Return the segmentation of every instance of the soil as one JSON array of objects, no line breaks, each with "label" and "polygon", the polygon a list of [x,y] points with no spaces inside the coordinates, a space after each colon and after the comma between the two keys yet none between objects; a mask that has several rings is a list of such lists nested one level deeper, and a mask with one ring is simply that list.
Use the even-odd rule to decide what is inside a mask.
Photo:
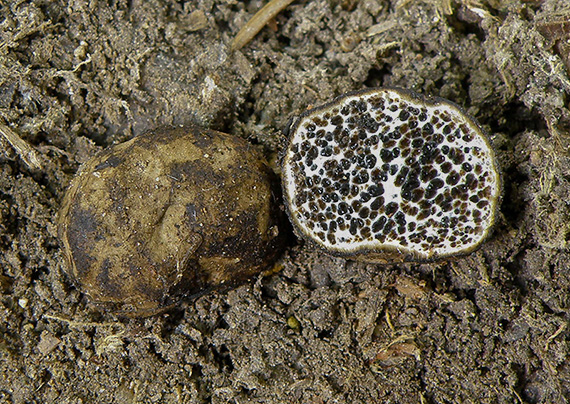
[{"label": "soil", "polygon": [[[565,0],[296,0],[240,50],[230,51],[229,43],[266,1],[208,0],[190,1],[152,0],[83,1],[0,1],[0,325],[0,403],[538,403],[570,402],[570,113],[567,102],[570,91],[570,4]],[[282,132],[290,118],[345,92],[373,86],[396,86],[446,98],[466,108],[490,133],[505,178],[501,216],[492,237],[477,252],[455,260],[430,264],[368,265],[325,256],[292,237],[275,273],[261,276],[240,287],[208,293],[165,314],[142,319],[126,319],[95,309],[63,272],[63,253],[56,237],[55,219],[68,184],[81,163],[103,147],[126,140],[154,127],[192,123],[245,137],[273,159],[283,144]]]}]

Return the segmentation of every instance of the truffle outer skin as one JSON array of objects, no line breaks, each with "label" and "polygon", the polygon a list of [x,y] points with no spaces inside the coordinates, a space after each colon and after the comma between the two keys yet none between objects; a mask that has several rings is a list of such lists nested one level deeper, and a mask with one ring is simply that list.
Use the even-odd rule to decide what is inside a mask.
[{"label": "truffle outer skin", "polygon": [[277,229],[282,216],[276,200],[272,174],[262,155],[245,140],[222,133],[193,127],[161,128],[144,134],[123,143],[107,148],[83,165],[67,190],[58,219],[58,234],[64,248],[68,274],[92,302],[104,309],[133,317],[153,315],[172,307],[184,296],[197,296],[211,289],[244,281],[272,265],[283,245],[283,234]]},{"label": "truffle outer skin", "polygon": [[[287,140],[286,145],[280,156],[280,161],[282,176],[282,188],[285,207],[295,234],[306,242],[312,247],[330,255],[369,263],[386,264],[414,262],[432,262],[444,259],[451,259],[469,254],[479,249],[492,232],[496,224],[496,220],[502,200],[503,185],[500,167],[486,131],[459,105],[449,100],[440,97],[422,95],[410,90],[397,87],[378,87],[353,91],[342,94],[329,102],[303,112],[297,117],[290,120],[283,133]],[[387,245],[371,247],[365,246],[351,250],[333,249],[327,248],[310,234],[300,225],[296,213],[292,211],[287,181],[292,181],[287,176],[287,166],[293,139],[296,131],[306,117],[333,109],[347,99],[383,92],[393,92],[410,102],[432,106],[446,105],[462,116],[463,120],[476,129],[491,153],[491,163],[495,170],[492,174],[496,181],[496,191],[493,196],[491,218],[482,238],[478,243],[451,254],[422,254],[409,248]]]}]

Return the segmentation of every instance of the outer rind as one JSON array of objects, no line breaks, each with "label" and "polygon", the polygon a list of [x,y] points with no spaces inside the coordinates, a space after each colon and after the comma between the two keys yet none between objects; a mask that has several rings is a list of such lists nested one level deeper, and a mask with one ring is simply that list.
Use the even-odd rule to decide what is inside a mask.
[{"label": "outer rind", "polygon": [[[293,226],[294,233],[307,242],[313,247],[331,255],[359,261],[384,264],[410,262],[431,262],[443,259],[467,255],[477,250],[488,238],[494,229],[503,194],[503,183],[497,158],[487,132],[478,124],[476,120],[459,105],[449,100],[435,96],[427,96],[416,93],[410,90],[396,87],[381,87],[379,88],[370,88],[348,92],[341,95],[329,102],[305,111],[291,121],[289,126],[284,130],[284,134],[287,138],[286,145],[280,160],[282,176],[281,184],[286,212]],[[352,251],[328,248],[324,246],[304,231],[291,211],[290,202],[290,196],[287,189],[287,167],[292,139],[294,134],[304,118],[324,110],[332,109],[346,99],[361,95],[373,94],[379,92],[394,92],[404,98],[416,103],[422,103],[428,106],[448,105],[457,110],[464,118],[468,122],[478,129],[485,143],[492,152],[492,158],[495,170],[498,191],[495,201],[495,208],[492,214],[489,226],[479,242],[468,248],[453,254],[444,254],[427,256],[418,254],[412,250],[404,248],[399,249],[391,246],[384,246],[380,248],[375,248],[364,246]]]}]

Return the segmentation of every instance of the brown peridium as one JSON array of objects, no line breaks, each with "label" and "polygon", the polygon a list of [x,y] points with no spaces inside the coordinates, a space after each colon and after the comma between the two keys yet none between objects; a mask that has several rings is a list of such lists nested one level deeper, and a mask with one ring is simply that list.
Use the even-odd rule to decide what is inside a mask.
[{"label": "brown peridium", "polygon": [[60,238],[64,248],[68,273],[82,291],[99,307],[130,316],[147,316],[169,309],[185,296],[195,296],[222,285],[242,282],[272,265],[283,244],[283,238],[277,225],[282,216],[275,201],[271,173],[262,155],[245,140],[218,132],[194,127],[180,127],[152,131],[105,150],[83,165],[67,191],[58,220]]}]

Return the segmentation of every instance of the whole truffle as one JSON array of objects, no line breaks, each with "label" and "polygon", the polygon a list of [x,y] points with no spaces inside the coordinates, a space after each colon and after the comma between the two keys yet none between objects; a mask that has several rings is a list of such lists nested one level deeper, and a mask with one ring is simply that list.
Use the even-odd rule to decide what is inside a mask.
[{"label": "whole truffle", "polygon": [[184,296],[198,295],[212,288],[245,280],[268,267],[279,252],[282,240],[277,227],[280,215],[275,203],[270,172],[262,156],[245,140],[215,131],[186,127],[150,132],[105,150],[83,165],[67,191],[59,217],[59,236],[64,246],[68,273],[93,302],[113,311],[134,316],[150,315],[170,307]]},{"label": "whole truffle", "polygon": [[282,161],[284,199],[295,231],[306,240],[333,255],[380,263],[433,260],[472,252],[487,238],[495,221],[501,193],[501,181],[494,153],[487,137],[479,125],[456,105],[444,99],[424,97],[406,90],[390,88],[379,88],[345,94],[330,103],[303,113],[290,127],[288,145]]}]

